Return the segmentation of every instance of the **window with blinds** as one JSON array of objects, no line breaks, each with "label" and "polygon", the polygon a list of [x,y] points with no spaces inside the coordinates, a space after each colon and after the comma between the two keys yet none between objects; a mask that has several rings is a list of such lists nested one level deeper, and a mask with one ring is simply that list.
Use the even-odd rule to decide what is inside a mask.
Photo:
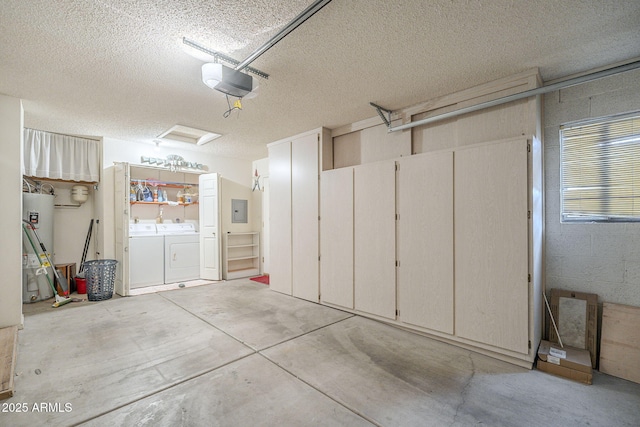
[{"label": "window with blinds", "polygon": [[561,192],[562,221],[640,221],[640,112],[560,126]]}]

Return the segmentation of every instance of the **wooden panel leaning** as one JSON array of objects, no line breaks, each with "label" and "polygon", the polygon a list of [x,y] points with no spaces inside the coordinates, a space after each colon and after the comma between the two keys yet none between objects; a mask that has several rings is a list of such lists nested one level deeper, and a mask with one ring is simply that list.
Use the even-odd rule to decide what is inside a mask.
[{"label": "wooden panel leaning", "polygon": [[602,323],[600,357],[600,372],[635,382],[640,384],[640,327],[640,307],[608,303],[604,303]]},{"label": "wooden panel leaning", "polygon": [[[592,364],[592,368],[596,368],[597,358],[597,295],[595,294],[556,289],[551,289],[551,302],[550,300],[551,311],[556,321],[563,344],[579,348],[583,348],[589,350]],[[549,334],[549,341],[556,343],[560,342],[554,329],[550,327]]]}]

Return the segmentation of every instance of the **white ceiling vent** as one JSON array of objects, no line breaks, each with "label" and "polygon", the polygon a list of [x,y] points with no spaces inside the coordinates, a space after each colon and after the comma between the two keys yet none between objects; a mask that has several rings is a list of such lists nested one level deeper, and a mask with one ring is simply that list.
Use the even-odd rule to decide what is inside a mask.
[{"label": "white ceiling vent", "polygon": [[159,135],[158,139],[165,141],[190,143],[191,144],[202,145],[212,141],[222,136],[221,134],[180,125],[176,125]]}]

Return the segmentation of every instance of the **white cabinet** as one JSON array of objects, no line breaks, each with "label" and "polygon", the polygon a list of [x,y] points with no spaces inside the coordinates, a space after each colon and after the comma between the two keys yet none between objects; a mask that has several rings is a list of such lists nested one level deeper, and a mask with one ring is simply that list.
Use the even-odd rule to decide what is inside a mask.
[{"label": "white cabinet", "polygon": [[459,337],[524,354],[529,351],[529,232],[528,145],[525,138],[457,150],[455,155],[455,334]]},{"label": "white cabinet", "polygon": [[269,144],[269,174],[270,272],[270,289],[315,302],[319,301],[319,282],[320,278],[319,253],[319,173],[321,169],[323,153],[327,153],[326,145],[331,142],[326,129],[318,129],[295,137]]},{"label": "white cabinet", "polygon": [[292,234],[291,207],[291,142],[282,143],[269,145],[269,201],[270,247],[269,251],[270,257],[270,289],[279,292],[292,295],[292,259],[291,238]]},{"label": "white cabinet", "polygon": [[542,205],[539,196],[542,179],[539,141],[522,137],[400,158],[396,161],[392,160],[321,172],[321,302],[412,329],[525,366],[531,366],[540,337],[541,323],[541,279],[540,274]]},{"label": "white cabinet", "polygon": [[395,160],[386,161],[361,165],[354,168],[354,290],[356,310],[392,319],[396,318],[396,249],[395,170]]},{"label": "white cabinet", "polygon": [[259,275],[260,269],[259,232],[232,233],[228,232],[225,236],[225,241],[223,259],[223,279],[228,280]]},{"label": "white cabinet", "polygon": [[319,297],[319,190],[320,134],[314,133],[294,139],[291,144],[291,167],[292,175],[291,195],[292,245],[292,295],[304,299],[317,302]]},{"label": "white cabinet", "polygon": [[453,274],[453,238],[454,234],[453,215],[453,152],[438,152],[399,158],[398,189],[398,210],[399,214],[398,233],[398,298],[400,317],[402,322],[450,334],[454,333],[453,295],[454,291]]},{"label": "white cabinet", "polygon": [[321,301],[350,309],[354,309],[354,237],[353,233],[354,221],[353,205],[354,201],[353,176],[353,168],[349,167],[322,172],[321,179],[321,287]]}]

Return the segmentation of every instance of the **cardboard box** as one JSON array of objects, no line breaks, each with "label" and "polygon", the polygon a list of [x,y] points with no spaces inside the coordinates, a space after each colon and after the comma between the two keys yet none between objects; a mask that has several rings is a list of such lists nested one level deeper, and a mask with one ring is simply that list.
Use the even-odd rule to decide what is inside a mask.
[{"label": "cardboard box", "polygon": [[[76,263],[68,263],[66,264],[56,264],[55,267],[60,270],[62,276],[66,278],[69,288],[69,295],[76,290],[75,284],[76,268]],[[62,291],[56,279],[56,286],[58,291],[62,296]]]},{"label": "cardboard box", "polygon": [[538,362],[537,366],[539,370],[588,384],[592,384],[592,369],[590,352],[585,349],[580,349],[567,346],[563,347],[542,339],[538,351]]},{"label": "cardboard box", "polygon": [[562,366],[549,363],[542,360],[538,359],[536,367],[541,371],[566,378],[583,383],[588,385],[592,384],[592,374],[588,374],[584,372],[576,370]]}]

